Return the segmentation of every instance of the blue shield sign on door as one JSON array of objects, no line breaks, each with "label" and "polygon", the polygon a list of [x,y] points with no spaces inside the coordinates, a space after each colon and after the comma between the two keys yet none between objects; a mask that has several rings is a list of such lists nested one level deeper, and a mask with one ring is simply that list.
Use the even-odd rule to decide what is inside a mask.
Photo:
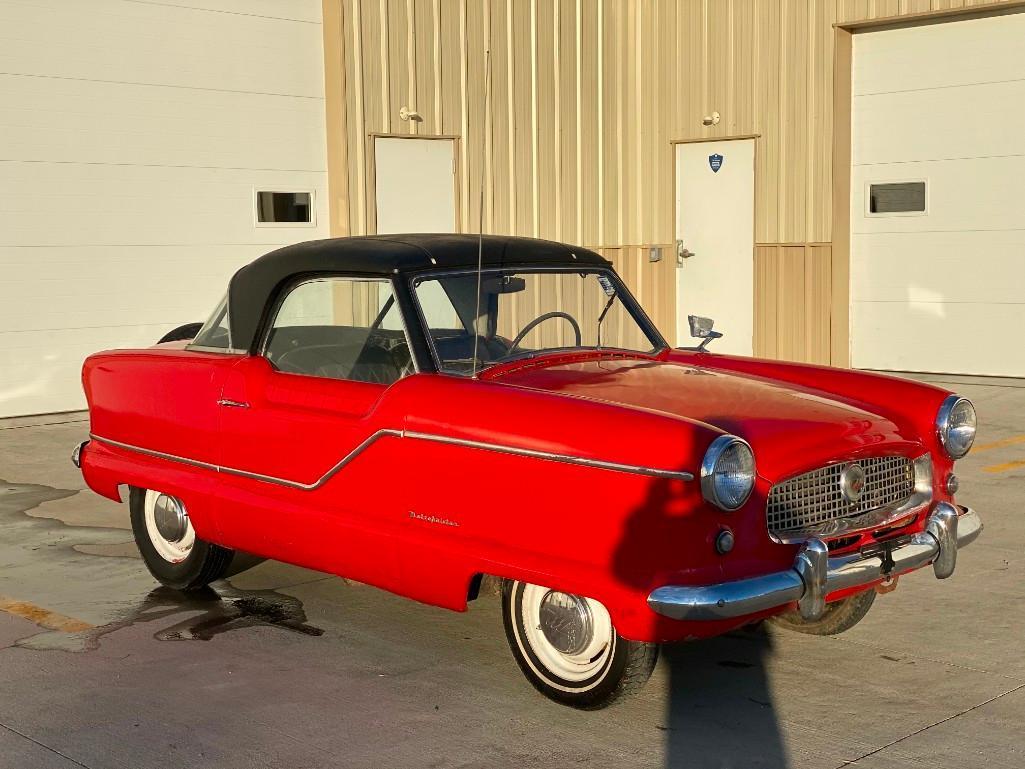
[{"label": "blue shield sign on door", "polygon": [[712,171],[716,173],[719,171],[722,166],[724,158],[721,154],[716,153],[709,155],[708,159],[709,165]]}]

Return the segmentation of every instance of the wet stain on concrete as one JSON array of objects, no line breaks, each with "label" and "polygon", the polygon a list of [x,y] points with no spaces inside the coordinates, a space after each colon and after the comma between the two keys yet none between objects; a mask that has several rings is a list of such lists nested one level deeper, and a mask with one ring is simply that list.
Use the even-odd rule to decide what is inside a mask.
[{"label": "wet stain on concrete", "polygon": [[325,631],[307,623],[302,603],[297,598],[271,590],[240,591],[222,581],[207,588],[186,593],[162,586],[153,589],[144,600],[111,622],[77,633],[42,633],[16,643],[18,647],[38,650],[89,651],[98,648],[101,637],[135,625],[175,619],[182,615],[186,617],[156,631],[152,637],[160,641],[198,640],[208,641],[223,633],[254,627],[274,627],[309,636],[320,636]]},{"label": "wet stain on concrete", "polygon": [[41,485],[12,483],[0,478],[0,519],[11,513],[25,513],[47,502],[66,498],[78,494],[76,490],[58,489]]},{"label": "wet stain on concrete", "polygon": [[122,543],[76,544],[72,546],[75,551],[87,555],[92,555],[105,557],[124,558],[131,558],[140,559],[141,557],[136,544],[134,540]]},{"label": "wet stain on concrete", "polygon": [[[124,542],[124,532],[75,524],[29,515],[29,511],[49,501],[65,499],[80,492],[37,485],[11,483],[0,479],[0,548],[11,555],[12,578],[4,581],[13,605],[23,605],[70,621],[60,624],[36,622],[46,630],[15,642],[21,648],[78,652],[97,649],[102,636],[142,623],[159,623],[163,626],[153,634],[158,641],[209,640],[225,632],[255,627],[273,627],[309,636],[321,636],[324,630],[308,624],[301,600],[272,589],[240,590],[223,580],[203,590],[185,593],[154,584],[139,560],[134,542]],[[260,562],[240,554],[238,565],[232,564],[231,574]],[[25,601],[26,596],[50,609]]]}]

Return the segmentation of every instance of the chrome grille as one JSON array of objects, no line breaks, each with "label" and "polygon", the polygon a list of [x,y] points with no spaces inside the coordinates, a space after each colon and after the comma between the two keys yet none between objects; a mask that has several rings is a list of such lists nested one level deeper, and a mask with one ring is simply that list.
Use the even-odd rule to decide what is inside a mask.
[{"label": "chrome grille", "polygon": [[820,527],[842,519],[854,518],[880,508],[899,505],[909,499],[914,491],[915,479],[913,461],[903,456],[885,456],[857,460],[857,464],[865,471],[866,481],[861,498],[856,502],[849,502],[841,491],[841,474],[851,463],[839,463],[825,466],[776,484],[771,488],[768,496],[766,513],[768,528],[773,534],[784,534]]}]

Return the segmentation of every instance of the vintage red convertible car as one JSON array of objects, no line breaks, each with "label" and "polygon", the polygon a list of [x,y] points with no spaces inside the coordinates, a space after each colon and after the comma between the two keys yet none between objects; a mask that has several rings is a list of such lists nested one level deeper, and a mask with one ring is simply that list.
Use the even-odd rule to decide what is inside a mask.
[{"label": "vintage red convertible car", "polygon": [[414,235],[322,240],[282,248],[236,272],[226,297],[208,321],[152,348],[98,353],[86,360],[82,377],[90,408],[90,439],[73,452],[89,486],[109,499],[128,499],[137,545],[156,580],[186,591],[223,577],[234,550],[350,577],[437,606],[464,611],[485,578],[501,580],[507,640],[524,674],[543,694],[577,707],[599,707],[644,684],[655,662],[659,643],[711,636],[767,618],[804,633],[838,633],[854,625],[899,575],[931,564],[937,578],[951,576],[958,551],[982,530],[977,513],[955,503],[954,461],[969,451],[977,428],[972,403],[935,386],[868,373],[715,354],[704,347],[717,334],[704,319],[692,319],[699,348],[671,349],[605,259],[587,249],[505,236]]}]

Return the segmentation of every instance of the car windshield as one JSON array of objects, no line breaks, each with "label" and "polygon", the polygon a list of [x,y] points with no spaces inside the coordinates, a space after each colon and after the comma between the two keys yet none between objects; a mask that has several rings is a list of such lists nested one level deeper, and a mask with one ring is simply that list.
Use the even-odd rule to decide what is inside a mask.
[{"label": "car windshield", "polygon": [[474,352],[478,370],[495,364],[552,351],[605,348],[650,353],[663,346],[663,342],[637,310],[614,273],[599,270],[575,271],[485,270],[480,277],[480,297],[478,302],[478,274],[470,272],[428,276],[414,280],[413,288],[441,371],[468,375],[474,368]]}]

